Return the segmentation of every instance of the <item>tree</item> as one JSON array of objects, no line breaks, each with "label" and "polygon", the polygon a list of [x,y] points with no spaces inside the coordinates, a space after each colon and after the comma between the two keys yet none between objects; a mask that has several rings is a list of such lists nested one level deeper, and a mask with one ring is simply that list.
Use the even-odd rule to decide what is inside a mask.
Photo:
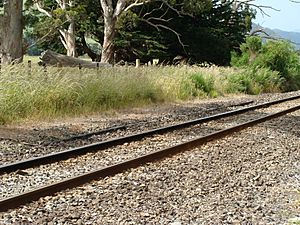
[{"label": "tree", "polygon": [[[73,0],[76,6],[71,10],[73,14],[76,14],[75,24],[76,42],[76,49],[79,55],[86,53],[91,57],[93,61],[100,61],[102,55],[102,61],[112,62],[115,54],[117,60],[133,61],[134,59],[139,58],[146,63],[153,58],[158,58],[162,59],[166,62],[170,62],[178,55],[188,58],[192,63],[211,62],[220,65],[228,65],[230,58],[230,52],[232,48],[238,48],[239,44],[244,40],[246,32],[248,31],[251,18],[251,13],[247,7],[231,10],[232,2],[228,1],[206,0],[202,1],[194,0],[151,0],[144,2],[125,2],[125,6],[120,5],[121,1],[113,0],[98,1],[90,0]],[[44,42],[43,49],[50,49],[61,52],[58,48],[58,33],[52,32],[50,25],[54,28],[64,26],[60,23],[65,21],[58,16],[61,11],[56,8],[55,0],[43,0],[47,9],[53,8],[52,13],[56,13],[54,18],[38,19],[34,20],[35,28],[33,32],[37,34],[40,39],[48,35],[47,42]],[[106,8],[113,10],[106,10],[107,17],[104,16],[104,10],[100,10],[104,4],[108,4]],[[91,39],[98,44],[91,45]],[[29,14],[31,21],[33,16]],[[80,19],[76,16],[80,14]]]},{"label": "tree", "polygon": [[[251,19],[254,15],[249,8],[240,9],[236,11],[232,11],[232,6],[230,2],[222,2],[215,0],[208,4],[197,7],[193,4],[186,1],[184,7],[176,2],[168,6],[159,4],[159,2],[152,2],[127,12],[123,13],[118,22],[117,30],[117,34],[115,38],[115,49],[117,56],[127,61],[132,61],[136,58],[140,58],[142,61],[147,62],[153,58],[158,58],[163,59],[165,63],[177,63],[172,60],[180,56],[185,59],[190,63],[198,63],[207,62],[219,65],[229,65],[230,59],[230,52],[235,48],[239,48],[239,46],[244,40],[247,33],[251,28]],[[177,31],[184,48],[179,43],[178,36],[168,29]],[[158,30],[156,28],[164,25],[167,29],[162,28]],[[169,10],[171,6],[174,10]]]},{"label": "tree", "polygon": [[113,42],[116,34],[116,29],[115,31],[117,21],[120,16],[124,11],[128,11],[131,8],[135,6],[144,4],[144,2],[138,2],[138,0],[134,3],[133,3],[126,7],[126,1],[124,0],[118,0],[116,4],[114,6],[113,1],[114,0],[100,0],[101,5],[103,13],[104,21],[104,37],[103,41],[101,58],[101,62],[105,62],[112,63],[113,59],[114,50],[114,46]]},{"label": "tree", "polygon": [[[186,11],[185,7],[191,10],[200,8],[210,2],[209,0],[202,1],[190,0],[173,1],[163,0],[156,0],[158,1],[150,0],[136,0],[132,3],[128,3],[128,1],[124,0],[117,0],[116,2],[112,0],[100,0],[101,5],[103,13],[104,21],[104,34],[102,50],[101,57],[101,62],[107,62],[111,63],[113,61],[114,47],[114,39],[116,35],[116,28],[117,22],[120,17],[123,13],[128,11],[135,7],[142,6],[154,2],[160,2],[158,8],[154,8],[150,13],[155,12],[163,6],[167,6],[167,12],[170,10],[176,12],[177,16],[181,16],[181,12]],[[163,18],[166,13],[155,17],[144,19],[144,22],[154,27],[158,30],[163,29],[173,32],[177,37],[181,45],[183,45],[180,38],[180,34],[173,29],[172,30],[169,26],[162,24],[171,20],[171,18],[167,19]],[[180,5],[182,9],[178,10],[171,5]],[[193,4],[193,8],[189,7]],[[156,21],[155,23],[152,21]]]},{"label": "tree", "polygon": [[3,10],[4,14],[1,17],[0,26],[1,24],[0,45],[0,56],[3,63],[8,64],[14,62],[21,62],[23,57],[23,52],[22,39],[23,31],[22,16],[23,0],[4,0],[3,3]]},{"label": "tree", "polygon": [[[88,0],[81,1],[82,7],[81,19],[77,21],[76,25],[78,37],[77,44],[79,54],[86,54],[94,61],[100,61],[101,59],[102,44],[103,42],[104,23],[103,14],[101,10],[101,6],[100,1]],[[91,39],[92,41],[93,44],[91,44]]]},{"label": "tree", "polygon": [[36,10],[37,10],[45,16],[51,19],[53,25],[55,24],[60,35],[59,36],[60,40],[67,52],[67,55],[75,57],[76,55],[76,46],[75,23],[75,18],[76,14],[74,9],[75,7],[75,0],[54,0],[39,0],[31,0],[26,2],[28,6],[34,5]]}]

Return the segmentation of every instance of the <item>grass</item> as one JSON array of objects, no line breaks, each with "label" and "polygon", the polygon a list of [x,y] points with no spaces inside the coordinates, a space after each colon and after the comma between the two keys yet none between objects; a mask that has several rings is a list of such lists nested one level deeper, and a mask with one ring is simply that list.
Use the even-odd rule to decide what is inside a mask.
[{"label": "grass", "polygon": [[29,59],[33,64],[36,64],[40,61],[39,56],[34,56],[24,55],[23,61],[27,63],[28,63]]},{"label": "grass", "polygon": [[[195,98],[215,97],[232,93],[247,93],[256,94],[266,91],[279,91],[280,82],[278,81],[276,73],[269,71],[251,71],[235,70],[231,68],[213,67],[206,68],[198,67],[173,67],[169,66],[163,67],[143,67],[139,68],[129,67],[102,68],[98,70],[94,69],[62,68],[48,67],[46,72],[33,61],[30,72],[27,63],[14,66],[2,67],[0,78],[0,123],[5,124],[30,119],[41,120],[67,116],[89,114],[101,111],[137,106],[143,106],[155,103],[174,102]],[[245,80],[241,83],[241,77]]]}]

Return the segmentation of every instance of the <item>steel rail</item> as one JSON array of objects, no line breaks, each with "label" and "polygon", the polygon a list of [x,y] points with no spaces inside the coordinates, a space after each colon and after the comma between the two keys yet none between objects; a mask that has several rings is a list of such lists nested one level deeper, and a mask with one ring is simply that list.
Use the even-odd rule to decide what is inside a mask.
[{"label": "steel rail", "polygon": [[48,164],[59,161],[85,154],[89,152],[93,152],[102,150],[133,141],[137,141],[149,136],[156,134],[161,134],[175,130],[198,124],[232,116],[244,113],[253,110],[270,106],[271,105],[278,104],[287,101],[295,100],[300,98],[300,94],[296,96],[294,96],[252,106],[240,109],[230,111],[201,118],[180,123],[173,125],[168,126],[154,129],[135,134],[130,135],[119,138],[112,139],[105,141],[70,149],[41,156],[0,166],[0,174],[12,172],[37,166],[45,164]]},{"label": "steel rail", "polygon": [[298,110],[300,109],[300,105],[272,114],[256,119],[225,129],[218,131],[208,135],[193,139],[193,140],[176,145],[172,147],[153,152],[145,155],[118,163],[114,165],[105,167],[101,169],[90,172],[52,184],[30,191],[26,192],[22,194],[7,198],[0,201],[0,213],[12,208],[16,208],[27,203],[34,201],[44,196],[48,196],[67,189],[76,187],[100,178],[111,176],[129,169],[135,168],[146,163],[157,161],[162,159],[176,154],[182,152],[189,150],[213,140],[219,139],[233,133],[240,131],[244,129],[258,124],[284,115]]}]

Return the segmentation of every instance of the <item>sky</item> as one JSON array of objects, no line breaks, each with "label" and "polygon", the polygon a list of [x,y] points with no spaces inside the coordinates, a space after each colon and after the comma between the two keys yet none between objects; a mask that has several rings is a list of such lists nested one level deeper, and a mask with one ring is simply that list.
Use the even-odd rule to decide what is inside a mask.
[{"label": "sky", "polygon": [[265,15],[263,16],[258,10],[257,12],[256,19],[253,21],[264,27],[266,27],[274,29],[278,29],[286,31],[295,31],[300,32],[300,3],[293,3],[288,0],[255,0],[255,4],[260,5],[270,6],[279,10],[281,11],[276,11],[269,9],[265,9],[266,13],[270,15],[270,17],[269,17]]}]

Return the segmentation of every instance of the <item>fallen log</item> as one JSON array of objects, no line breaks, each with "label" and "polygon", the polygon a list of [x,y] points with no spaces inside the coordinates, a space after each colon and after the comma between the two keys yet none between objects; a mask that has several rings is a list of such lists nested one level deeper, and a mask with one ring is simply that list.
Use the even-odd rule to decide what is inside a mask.
[{"label": "fallen log", "polygon": [[40,60],[41,60],[40,64],[43,65],[59,66],[66,67],[94,68],[101,67],[112,67],[112,65],[108,63],[94,62],[69,56],[64,55],[54,52],[50,50],[47,50],[41,54]]}]

